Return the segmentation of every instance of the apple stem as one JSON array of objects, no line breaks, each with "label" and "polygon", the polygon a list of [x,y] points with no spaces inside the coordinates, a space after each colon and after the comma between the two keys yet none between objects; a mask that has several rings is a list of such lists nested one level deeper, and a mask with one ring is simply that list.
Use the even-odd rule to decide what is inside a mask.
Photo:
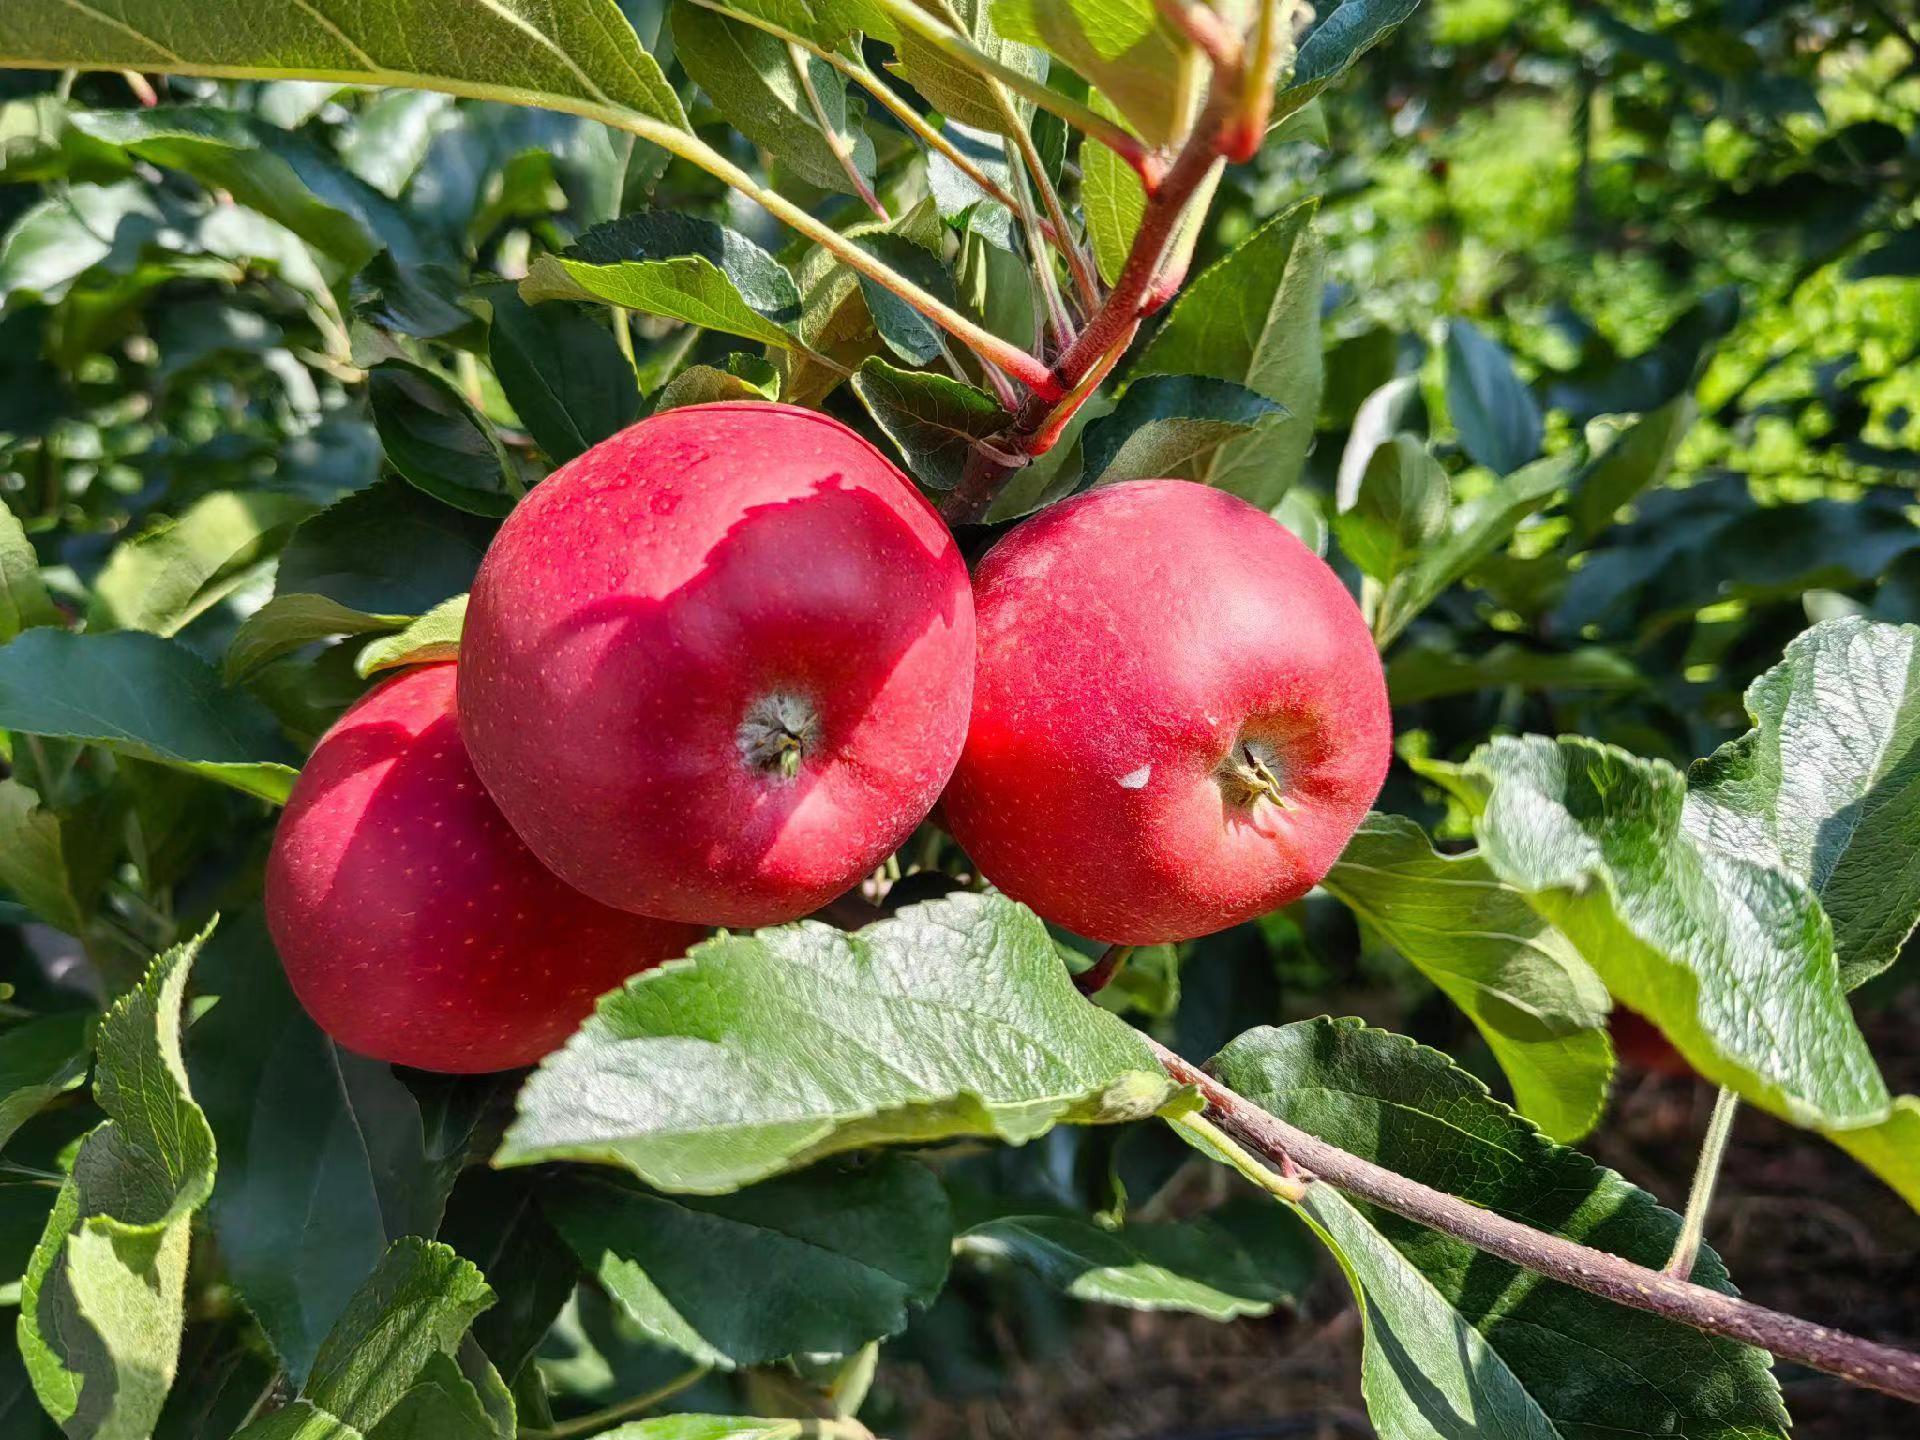
[{"label": "apple stem", "polygon": [[1196,1088],[1205,1103],[1205,1119],[1281,1176],[1289,1161],[1310,1176],[1303,1195],[1321,1183],[1399,1215],[1519,1267],[1626,1307],[1653,1314],[1699,1331],[1745,1343],[1857,1385],[1920,1404],[1920,1355],[1765,1308],[1731,1294],[1690,1282],[1528,1226],[1466,1200],[1441,1192],[1330,1144],[1254,1104],[1141,1031],[1140,1038],[1172,1080]]},{"label": "apple stem", "polygon": [[[1148,155],[1140,168],[1149,197],[1134,241],[1113,287],[1051,368],[1059,393],[1049,397],[1035,390],[995,447],[1007,455],[1031,458],[1057,439],[1076,410],[1124,353],[1143,315],[1165,303],[1167,291],[1155,289],[1168,257],[1175,254],[1190,203],[1211,195],[1210,181],[1221,159],[1236,156],[1243,145],[1246,118],[1243,112],[1251,78],[1242,72],[1246,63],[1227,64],[1215,58],[1213,78],[1199,120],[1171,162],[1162,168],[1159,156]],[[978,523],[1017,469],[976,455],[940,508],[951,525]],[[1280,63],[1285,46],[1274,44],[1257,55],[1266,70]],[[1272,6],[1289,0],[1263,0],[1263,16]],[[911,5],[911,0],[881,0],[892,11],[896,3]]]},{"label": "apple stem", "polygon": [[1108,947],[1093,965],[1072,977],[1081,994],[1091,997],[1105,988],[1121,971],[1135,947],[1117,944]]}]

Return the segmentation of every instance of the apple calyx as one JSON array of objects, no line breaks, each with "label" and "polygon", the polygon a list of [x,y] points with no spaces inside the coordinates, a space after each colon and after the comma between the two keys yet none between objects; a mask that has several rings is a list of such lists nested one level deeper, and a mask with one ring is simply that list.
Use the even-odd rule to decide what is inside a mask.
[{"label": "apple calyx", "polygon": [[1295,803],[1287,797],[1281,779],[1285,766],[1277,751],[1262,740],[1240,739],[1230,750],[1215,773],[1225,797],[1234,804],[1250,810],[1263,798],[1285,810],[1296,809]]},{"label": "apple calyx", "polygon": [[802,764],[818,737],[819,717],[812,704],[800,696],[776,692],[759,698],[750,708],[737,733],[737,744],[745,764],[754,771],[785,781],[797,778]]}]

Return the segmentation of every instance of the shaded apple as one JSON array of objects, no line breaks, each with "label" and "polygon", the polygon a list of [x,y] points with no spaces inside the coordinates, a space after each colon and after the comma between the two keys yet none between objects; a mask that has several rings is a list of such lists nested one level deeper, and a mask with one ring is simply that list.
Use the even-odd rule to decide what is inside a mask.
[{"label": "shaded apple", "polygon": [[1366,623],[1334,572],[1270,516],[1226,493],[1180,480],[1151,480],[1105,486],[1047,509],[995,545],[978,568],[975,591],[980,657],[968,743],[942,803],[947,825],[989,881],[1049,919],[1091,939],[1130,944],[1169,942],[1213,932],[1300,898],[1330,869],[1379,790],[1391,756],[1391,724],[1382,668]]},{"label": "shaded apple", "polygon": [[472,592],[461,648],[462,726],[478,772],[520,836],[561,877],[607,904],[672,918],[750,927],[806,915],[858,882],[908,836],[935,802],[964,741],[974,662],[974,619],[966,570],[949,532],[903,474],[865,440],[829,417],[787,406],[733,403],[674,408],[593,448],[538,486],[508,519],[487,554]]},{"label": "shaded apple", "polygon": [[686,951],[702,934],[696,926],[647,918],[601,905],[572,889],[538,864],[485,793],[467,758],[456,718],[456,666],[441,664],[404,672],[367,693],[323,736],[300,775],[275,836],[266,876],[267,921],[293,989],[314,1020],[344,1047],[375,1058],[437,1071],[484,1072],[530,1064],[562,1042],[591,1010],[595,998],[632,974]]}]

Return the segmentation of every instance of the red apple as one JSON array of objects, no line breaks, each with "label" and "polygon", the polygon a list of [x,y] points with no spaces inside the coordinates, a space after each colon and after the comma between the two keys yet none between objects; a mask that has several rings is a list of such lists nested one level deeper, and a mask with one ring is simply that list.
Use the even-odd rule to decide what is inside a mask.
[{"label": "red apple", "polygon": [[698,927],[637,916],[593,902],[541,867],[482,789],[457,730],[455,665],[442,664],[405,672],[365,695],[323,736],[300,775],[275,837],[265,879],[268,924],[295,994],[320,1026],[345,1047],[375,1058],[448,1073],[485,1072],[530,1064],[562,1042],[589,1012],[596,997],[637,972],[683,952],[701,936]]},{"label": "red apple", "polygon": [[1699,1080],[1698,1074],[1659,1029],[1640,1013],[1616,1003],[1609,1020],[1609,1027],[1614,1047],[1621,1065],[1659,1074],[1669,1078]]},{"label": "red apple", "polygon": [[991,882],[1049,919],[1092,939],[1131,944],[1170,942],[1213,932],[1298,899],[1328,872],[1377,793],[1391,757],[1391,725],[1383,672],[1367,626],[1335,573],[1273,518],[1227,493],[1180,480],[1150,480],[1103,487],[1045,510],[993,547],[974,582],[980,654],[970,735],[942,805],[952,833]]},{"label": "red apple", "polygon": [[973,674],[974,620],[967,573],[949,532],[904,476],[872,446],[832,418],[788,406],[732,403],[674,408],[584,453],[537,487],[506,521],[480,568],[467,613],[461,656],[462,727],[477,770],[518,834],[563,879],[607,904],[677,919],[742,926],[777,923],[808,913],[854,885],[911,834],[936,800],[964,741]]}]

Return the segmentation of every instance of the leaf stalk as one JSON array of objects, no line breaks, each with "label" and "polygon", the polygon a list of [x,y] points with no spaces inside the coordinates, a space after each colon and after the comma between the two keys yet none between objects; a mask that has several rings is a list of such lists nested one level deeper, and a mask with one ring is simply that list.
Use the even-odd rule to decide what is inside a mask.
[{"label": "leaf stalk", "polygon": [[1683,1218],[1683,1227],[1664,1273],[1683,1281],[1689,1277],[1704,1239],[1705,1226],[1739,1106],[1739,1097],[1731,1090],[1723,1088],[1718,1092],[1702,1145]]}]

